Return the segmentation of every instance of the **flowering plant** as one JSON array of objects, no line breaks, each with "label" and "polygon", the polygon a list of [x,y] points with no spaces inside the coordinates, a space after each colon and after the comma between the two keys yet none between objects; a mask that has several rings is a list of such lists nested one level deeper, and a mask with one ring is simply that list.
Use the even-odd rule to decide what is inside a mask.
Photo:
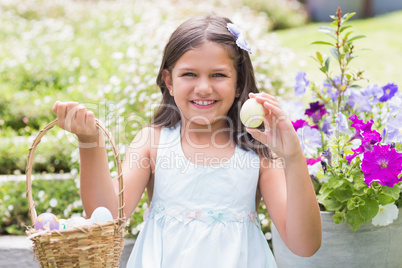
[{"label": "flowering plant", "polygon": [[[312,44],[329,46],[329,57],[318,52],[312,58],[319,63],[319,68],[326,76],[322,87],[306,80],[306,73],[302,71],[296,75],[295,94],[302,97],[309,85],[314,100],[305,111],[305,117],[292,122],[297,132],[304,152],[320,206],[324,210],[334,212],[334,223],[347,222],[353,230],[357,230],[365,222],[383,226],[389,224],[398,217],[402,175],[402,123],[401,109],[402,96],[398,91],[398,86],[392,83],[382,86],[368,84],[364,87],[363,71],[351,72],[348,64],[357,56],[354,41],[365,36],[358,35],[352,37],[350,27],[344,25],[355,13],[343,14],[339,7],[335,16],[330,16],[333,20],[330,27],[322,27],[318,30],[332,37],[331,42],[317,41]],[[330,68],[331,60],[336,62],[337,70],[335,74]]]}]

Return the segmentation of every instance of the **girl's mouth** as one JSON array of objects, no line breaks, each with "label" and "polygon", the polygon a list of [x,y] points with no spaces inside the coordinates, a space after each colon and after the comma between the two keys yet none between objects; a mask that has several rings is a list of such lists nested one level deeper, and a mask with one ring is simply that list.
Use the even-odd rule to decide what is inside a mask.
[{"label": "girl's mouth", "polygon": [[210,107],[218,101],[214,100],[194,100],[192,101],[191,102],[196,105],[195,106],[199,107],[206,108]]}]

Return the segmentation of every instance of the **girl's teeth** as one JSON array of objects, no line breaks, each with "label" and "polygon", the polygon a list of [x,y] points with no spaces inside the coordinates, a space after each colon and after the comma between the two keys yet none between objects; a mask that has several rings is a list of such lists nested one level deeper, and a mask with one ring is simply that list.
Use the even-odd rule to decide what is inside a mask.
[{"label": "girl's teeth", "polygon": [[199,105],[208,105],[213,103],[215,101],[195,101],[193,102]]}]

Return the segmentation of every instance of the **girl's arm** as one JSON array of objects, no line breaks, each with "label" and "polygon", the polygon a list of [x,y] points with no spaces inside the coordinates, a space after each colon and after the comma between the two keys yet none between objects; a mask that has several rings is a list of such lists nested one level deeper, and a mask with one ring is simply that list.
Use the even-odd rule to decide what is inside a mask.
[{"label": "girl's arm", "polygon": [[[117,218],[118,212],[118,187],[117,179],[112,180],[109,168],[104,136],[96,127],[94,114],[83,106],[75,102],[56,102],[52,110],[57,114],[59,127],[77,135],[79,143],[80,159],[80,176],[81,182],[80,189],[83,206],[87,216],[90,217],[95,209],[100,206],[104,206],[110,210],[114,218]],[[122,165],[125,191],[125,206],[124,210],[126,215],[130,216],[142,195],[150,176],[150,169],[144,168],[137,177],[132,175],[138,170],[132,168],[124,161]],[[138,150],[140,155],[144,157],[149,156],[145,145],[143,148]],[[128,152],[132,153],[133,151],[130,146]],[[136,178],[130,180],[130,176]]]},{"label": "girl's arm", "polygon": [[306,160],[303,153],[296,133],[293,126],[276,101],[275,98],[267,94],[262,93],[260,94],[253,94],[249,96],[256,98],[258,102],[263,103],[266,112],[265,125],[265,131],[262,132],[256,129],[246,129],[252,134],[254,138],[265,144],[278,156],[278,160],[272,160],[262,159],[261,162],[259,186],[261,193],[271,218],[287,247],[296,254],[302,256],[311,256],[318,250],[321,244],[321,221],[318,203],[316,197],[307,168]]}]

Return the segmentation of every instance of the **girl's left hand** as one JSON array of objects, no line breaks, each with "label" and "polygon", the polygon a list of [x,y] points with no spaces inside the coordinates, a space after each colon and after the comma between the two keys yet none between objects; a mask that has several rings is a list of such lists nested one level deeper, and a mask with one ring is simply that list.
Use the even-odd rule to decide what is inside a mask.
[{"label": "girl's left hand", "polygon": [[263,132],[256,128],[247,128],[246,130],[251,134],[253,138],[268,146],[276,155],[283,157],[288,157],[296,155],[302,152],[299,140],[296,132],[291,122],[286,114],[282,110],[275,97],[266,93],[257,93],[259,94],[250,93],[249,97],[255,99],[263,105],[265,111],[264,126],[265,130]]}]

